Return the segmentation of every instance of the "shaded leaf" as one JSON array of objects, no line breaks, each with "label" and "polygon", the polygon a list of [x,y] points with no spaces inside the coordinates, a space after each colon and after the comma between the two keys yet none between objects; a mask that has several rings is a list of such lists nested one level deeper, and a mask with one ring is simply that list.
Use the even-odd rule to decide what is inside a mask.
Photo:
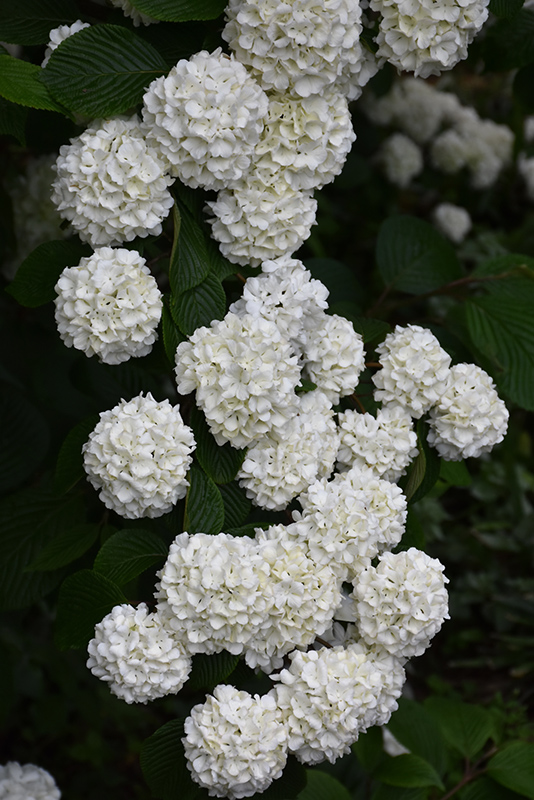
[{"label": "shaded leaf", "polygon": [[173,22],[179,22],[193,20],[205,20],[216,19],[225,9],[227,0],[131,0],[131,4],[140,11],[155,19]]},{"label": "shaded leaf", "polygon": [[440,471],[440,461],[436,451],[428,445],[426,425],[422,419],[417,424],[417,441],[419,453],[409,469],[404,490],[407,500],[412,503],[416,502],[426,495],[433,487],[438,479]]},{"label": "shaded leaf", "polygon": [[469,784],[464,788],[459,796],[461,800],[517,800],[520,795],[510,791],[497,783],[490,778],[483,776]]},{"label": "shaded leaf", "polygon": [[0,97],[0,135],[9,135],[15,138],[22,147],[26,143],[25,132],[28,109],[4,99]]},{"label": "shaded leaf", "polygon": [[174,229],[174,239],[169,268],[169,281],[173,294],[177,297],[184,292],[202,283],[211,271],[210,262],[208,256],[206,240],[202,229],[189,209],[182,203],[176,203],[173,209]]},{"label": "shaded leaf", "polygon": [[160,537],[151,531],[139,529],[124,529],[111,536],[103,545],[97,555],[94,564],[95,571],[121,586],[127,583],[155,564],[164,560],[168,554],[168,547]]},{"label": "shaded leaf", "polygon": [[483,44],[483,55],[487,69],[494,71],[504,71],[525,66],[534,61],[534,12],[529,9],[521,8],[512,18],[500,20],[494,25],[489,28]]},{"label": "shaded leaf", "polygon": [[54,570],[71,563],[76,560],[89,550],[99,536],[100,530],[99,525],[89,524],[82,524],[63,530],[40,551],[37,556],[25,570],[36,572]]},{"label": "shaded leaf", "polygon": [[452,486],[468,486],[472,484],[472,479],[467,467],[465,461],[448,461],[442,460],[440,466],[440,479],[444,480]]},{"label": "shaded leaf", "polygon": [[[161,322],[162,336],[165,352],[170,363],[173,369],[176,364],[175,358],[177,346],[186,339],[180,332],[171,315],[171,314],[165,302],[162,311],[162,318]],[[171,297],[170,303],[173,302]]]},{"label": "shaded leaf", "polygon": [[45,457],[49,444],[49,433],[47,424],[38,409],[28,401],[22,392],[12,385],[0,380],[0,492],[4,492],[17,486],[33,473]]},{"label": "shaded leaf", "polygon": [[246,497],[245,493],[234,480],[233,482],[219,486],[219,490],[223,500],[224,508],[224,530],[237,528],[243,525],[252,507],[252,502]]},{"label": "shaded leaf", "polygon": [[353,320],[354,329],[362,336],[364,343],[368,344],[372,342],[380,343],[391,330],[391,326],[386,322],[376,319],[361,317]]},{"label": "shaded leaf", "polygon": [[305,788],[297,795],[297,800],[351,800],[351,795],[341,782],[329,774],[316,769],[306,769],[307,780]]},{"label": "shaded leaf", "polygon": [[32,308],[42,305],[55,299],[56,295],[54,288],[64,268],[78,265],[82,257],[91,255],[91,248],[87,245],[82,244],[76,239],[70,240],[56,240],[47,242],[37,246],[21,264],[12,283],[6,289],[21,305]]},{"label": "shaded leaf", "polygon": [[70,0],[19,0],[15,3],[10,3],[0,6],[0,40],[7,42],[24,45],[48,44],[50,30],[64,24],[71,24],[78,19],[78,15]]},{"label": "shaded leaf", "polygon": [[289,756],[287,763],[282,776],[271,784],[259,797],[263,800],[293,800],[299,796],[299,792],[304,789],[307,780],[305,768],[293,757]]},{"label": "shaded leaf", "polygon": [[224,519],[224,506],[220,491],[210,477],[197,467],[192,466],[189,473],[190,484],[186,499],[186,505],[184,521],[184,530],[191,534],[202,532],[208,534],[216,534],[222,531]]},{"label": "shaded leaf", "polygon": [[193,800],[200,792],[200,787],[192,782],[187,766],[183,746],[181,740],[184,735],[183,720],[177,719],[169,722],[161,727],[143,743],[140,755],[140,762],[144,777],[154,797],[164,800]]},{"label": "shaded leaf", "polygon": [[490,0],[489,7],[490,12],[494,14],[498,17],[507,18],[513,18],[523,6],[524,0]]},{"label": "shaded leaf", "polygon": [[381,784],[372,796],[372,800],[426,800],[429,795],[429,790],[426,788],[402,788]]},{"label": "shaded leaf", "polygon": [[234,479],[244,459],[246,451],[233,448],[228,442],[219,447],[211,433],[203,413],[195,406],[192,411],[190,423],[194,433],[196,444],[195,454],[200,464],[204,470],[215,483],[220,484],[228,483]]},{"label": "shaded leaf", "polygon": [[487,769],[491,778],[503,786],[528,798],[534,798],[534,744],[517,741],[508,745],[499,752],[489,761]]},{"label": "shaded leaf", "polygon": [[419,756],[433,766],[439,775],[443,774],[447,764],[447,755],[445,741],[437,724],[432,716],[420,703],[400,697],[398,710],[392,716],[387,726],[393,735],[413,754]]},{"label": "shaded leaf", "polygon": [[91,415],[78,423],[67,435],[59,452],[54,477],[54,491],[58,494],[63,494],[67,492],[81,479],[86,476],[83,464],[82,447],[88,440],[90,434],[100,419],[99,415]]},{"label": "shaded leaf", "polygon": [[95,625],[101,621],[112,609],[116,605],[127,603],[127,599],[117,585],[104,576],[90,570],[82,570],[69,576],[62,585],[59,593],[55,634],[55,642],[60,649],[79,648],[85,647],[94,634]]},{"label": "shaded leaf", "polygon": [[365,733],[360,735],[357,741],[353,744],[351,749],[366,772],[373,773],[379,764],[384,758],[382,729],[375,726],[368,729]]},{"label": "shaded leaf", "polygon": [[172,309],[173,317],[182,332],[187,336],[191,335],[198,327],[207,326],[214,320],[220,320],[225,315],[226,307],[226,296],[220,280],[213,274],[209,274],[203,282],[191,289],[184,292],[180,296],[175,296]]},{"label": "shaded leaf", "polygon": [[225,651],[211,655],[201,654],[194,655],[192,669],[187,683],[188,687],[195,690],[200,689],[211,690],[220,683],[225,683],[228,678],[234,671],[239,661],[239,656],[235,656]]},{"label": "shaded leaf", "polygon": [[471,759],[482,750],[487,741],[493,734],[493,721],[490,713],[481,707],[446,698],[430,697],[425,703],[425,707],[435,720],[449,744],[467,758]]},{"label": "shaded leaf", "polygon": [[49,92],[47,88],[39,79],[42,72],[41,67],[5,54],[0,54],[0,96],[12,102],[22,106],[38,109],[56,111],[64,114],[65,109],[56,102]]},{"label": "shaded leaf", "polygon": [[363,290],[353,271],[345,264],[335,259],[327,258],[313,258],[305,260],[305,265],[314,278],[322,282],[329,290],[328,302],[330,307],[335,303],[348,301],[360,307],[357,313],[361,313],[361,305]]},{"label": "shaded leaf", "polygon": [[393,758],[388,757],[379,765],[375,773],[376,778],[389,785],[410,788],[433,786],[444,789],[443,783],[433,766],[422,758],[412,754],[404,754]]}]

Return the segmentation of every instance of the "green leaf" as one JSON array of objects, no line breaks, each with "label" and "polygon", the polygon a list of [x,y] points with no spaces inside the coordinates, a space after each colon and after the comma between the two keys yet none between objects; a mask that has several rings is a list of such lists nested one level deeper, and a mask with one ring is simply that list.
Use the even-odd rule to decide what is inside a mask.
[{"label": "green leaf", "polygon": [[41,463],[47,452],[49,444],[49,433],[47,424],[38,409],[28,401],[22,392],[13,385],[0,381],[0,492],[4,492],[17,486],[30,476]]},{"label": "green leaf", "polygon": [[41,67],[8,55],[0,54],[0,96],[19,105],[37,109],[56,111],[65,114],[65,108],[58,104],[50,94],[47,88],[38,78],[42,73]]},{"label": "green leaf", "polygon": [[81,479],[86,475],[83,465],[82,447],[87,441],[91,433],[100,419],[99,415],[91,415],[78,423],[67,435],[59,451],[53,483],[54,491],[58,494],[66,494]]},{"label": "green leaf", "polygon": [[513,18],[523,6],[524,0],[490,0],[489,7],[489,11],[498,17],[507,18]]},{"label": "green leaf", "polygon": [[463,789],[459,795],[460,800],[517,800],[517,798],[523,796],[510,791],[497,783],[490,778],[483,776],[469,784]]},{"label": "green leaf", "polygon": [[42,71],[42,79],[55,99],[72,111],[92,117],[110,117],[124,112],[141,102],[145,90],[152,81],[167,72],[167,65],[157,51],[147,42],[126,28],[113,25],[94,25],[68,37],[52,54],[47,65]]},{"label": "green leaf", "polygon": [[432,291],[461,277],[461,268],[452,245],[439,234],[433,226],[423,220],[405,215],[389,217],[382,225],[378,235],[376,249],[376,258],[379,270],[387,286],[412,294],[421,294]]},{"label": "green leaf", "polygon": [[193,661],[192,668],[188,681],[188,687],[194,690],[204,689],[211,690],[220,683],[225,683],[228,678],[234,671],[239,661],[239,656],[235,656],[225,651],[211,655],[201,654],[194,655],[192,661]]},{"label": "green leaf", "polygon": [[200,787],[192,782],[187,766],[182,741],[184,735],[183,720],[177,719],[169,722],[161,727],[143,743],[140,755],[140,762],[144,777],[153,796],[162,800],[192,800],[200,793]]},{"label": "green leaf", "polygon": [[139,529],[124,529],[116,533],[105,542],[98,553],[94,563],[94,570],[120,586],[124,585],[158,562],[162,562],[168,556],[168,548],[162,539],[151,531]]},{"label": "green leaf", "polygon": [[190,484],[186,499],[186,505],[184,521],[184,530],[191,534],[202,532],[208,534],[216,534],[222,531],[224,519],[224,506],[220,491],[210,477],[197,467],[192,466],[189,473]]},{"label": "green leaf", "polygon": [[227,0],[131,0],[131,4],[140,11],[155,19],[173,22],[178,22],[194,20],[205,20],[216,19],[225,9]]},{"label": "green leaf", "polygon": [[407,500],[412,503],[416,502],[426,495],[433,487],[438,479],[440,471],[440,461],[436,451],[428,445],[426,435],[427,437],[426,424],[422,419],[417,424],[417,440],[419,453],[409,469],[404,490]]},{"label": "green leaf", "polygon": [[380,784],[372,796],[372,800],[425,800],[428,798],[429,792],[428,788],[406,788],[402,789],[398,787],[389,786],[385,784]]},{"label": "green leaf", "polygon": [[376,778],[386,784],[408,788],[435,786],[443,790],[444,786],[433,766],[422,758],[413,754],[404,754],[393,758],[388,757],[379,765],[375,773]]},{"label": "green leaf", "polygon": [[471,485],[472,479],[467,467],[465,461],[448,461],[442,460],[440,467],[440,478],[453,486],[458,486],[463,487]]},{"label": "green leaf", "polygon": [[104,576],[90,570],[81,570],[68,577],[62,585],[59,594],[55,634],[55,642],[60,649],[79,648],[85,647],[94,634],[95,625],[101,621],[111,610],[116,605],[127,603],[127,599],[117,585]]},{"label": "green leaf", "polygon": [[351,749],[364,769],[369,773],[373,773],[384,757],[382,731],[380,727],[375,726],[368,729],[365,733],[360,735],[357,741],[353,744]]},{"label": "green leaf", "polygon": [[16,139],[21,146],[25,146],[26,140],[25,135],[25,131],[28,112],[28,109],[4,99],[0,97],[0,135],[9,135]]},{"label": "green leaf", "polygon": [[425,546],[425,535],[423,527],[412,504],[408,509],[405,530],[400,543],[394,549],[395,553],[408,550],[412,547],[423,550]]},{"label": "green leaf", "polygon": [[319,280],[327,287],[330,293],[328,300],[330,306],[338,302],[344,302],[349,300],[353,303],[361,304],[363,290],[353,271],[345,264],[335,259],[327,258],[312,258],[305,261],[305,266],[311,273],[314,278]]},{"label": "green leaf", "polygon": [[425,703],[425,707],[435,720],[450,745],[465,757],[471,759],[480,752],[488,740],[493,734],[493,722],[491,714],[481,707],[446,698],[430,697]]},{"label": "green leaf", "polygon": [[306,786],[297,796],[297,800],[351,800],[351,795],[341,782],[329,774],[316,769],[306,769],[307,782]]},{"label": "green leaf", "polygon": [[94,543],[98,537],[100,530],[99,526],[92,524],[82,524],[63,530],[40,551],[37,556],[25,570],[36,572],[55,570],[73,562],[83,555]]},{"label": "green leaf", "polygon": [[169,268],[169,281],[173,295],[178,296],[184,292],[202,283],[209,274],[211,269],[207,250],[206,239],[202,230],[189,209],[182,203],[177,202],[173,208],[174,230],[174,239]]},{"label": "green leaf", "polygon": [[391,326],[386,322],[376,319],[361,317],[353,320],[354,329],[362,336],[364,343],[368,344],[372,342],[380,343],[391,330]]},{"label": "green leaf", "polygon": [[24,45],[48,44],[50,30],[65,24],[71,24],[79,18],[71,0],[19,0],[15,3],[7,3],[0,7],[0,41]]},{"label": "green leaf", "polygon": [[0,502],[0,518],[2,522],[2,536],[0,540],[0,607],[7,609],[23,608],[30,605],[53,588],[61,578],[57,573],[26,573],[25,568],[35,557],[39,550],[66,528],[75,525],[79,519],[79,503],[77,498],[59,498],[46,491],[34,488],[13,494]]},{"label": "green leaf", "polygon": [[37,246],[21,264],[12,283],[5,290],[10,294],[23,306],[34,308],[49,302],[55,299],[56,293],[54,288],[62,272],[66,267],[77,266],[82,258],[91,254],[91,248],[87,245],[83,245],[76,239],[50,241]]},{"label": "green leaf", "polygon": [[[164,303],[162,313],[162,319],[161,323],[163,343],[166,355],[173,369],[176,364],[175,357],[178,344],[186,339],[180,332],[174,321],[166,303]],[[171,297],[170,303],[173,302]]]},{"label": "green leaf", "polygon": [[521,8],[512,18],[501,20],[489,28],[483,43],[483,55],[487,71],[505,71],[526,66],[534,61],[534,12],[529,9]]},{"label": "green leaf", "polygon": [[224,508],[224,530],[237,528],[243,525],[252,507],[252,502],[246,497],[245,493],[234,480],[233,482],[219,486],[219,490],[223,500]]},{"label": "green leaf", "polygon": [[534,94],[532,91],[532,87],[534,79],[534,64],[530,64],[517,71],[513,83],[513,93],[514,97],[520,104],[524,112],[528,114],[534,113]]},{"label": "green leaf", "polygon": [[516,741],[508,745],[495,755],[488,763],[488,774],[501,785],[528,798],[534,798],[534,744]]},{"label": "green leaf", "polygon": [[187,336],[191,335],[199,326],[209,326],[213,320],[220,320],[225,315],[226,307],[226,296],[220,280],[213,274],[209,274],[202,283],[174,298],[173,317],[182,332]]},{"label": "green leaf", "polygon": [[282,776],[271,784],[266,791],[256,796],[264,800],[292,800],[298,797],[298,793],[305,788],[307,781],[307,771],[293,756],[289,756],[287,763]]},{"label": "green leaf", "polygon": [[194,433],[196,444],[195,454],[201,466],[216,484],[226,484],[234,479],[245,457],[246,451],[233,448],[228,442],[219,447],[211,433],[203,412],[194,406],[191,415],[190,423]]},{"label": "green leaf", "polygon": [[439,775],[443,775],[447,764],[447,755],[445,741],[437,724],[432,716],[420,703],[400,697],[398,710],[392,716],[387,726],[393,735],[413,754],[419,756],[433,766]]}]

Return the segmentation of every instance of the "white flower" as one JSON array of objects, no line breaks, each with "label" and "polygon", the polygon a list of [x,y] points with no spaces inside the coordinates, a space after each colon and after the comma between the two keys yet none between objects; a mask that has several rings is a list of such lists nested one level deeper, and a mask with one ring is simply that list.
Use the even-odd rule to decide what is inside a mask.
[{"label": "white flower", "polygon": [[365,357],[362,336],[354,330],[353,323],[341,316],[323,314],[322,323],[318,321],[308,330],[304,351],[305,373],[329,399],[333,404],[337,404],[340,398],[353,392],[358,383],[359,377],[365,366]]},{"label": "white flower", "polygon": [[214,216],[207,221],[211,224],[213,238],[218,242],[221,252],[233,263],[256,266],[267,260],[294,253],[309,236],[311,228],[316,222],[317,201],[313,199],[311,192],[292,189],[290,185],[277,174],[267,183],[263,182],[261,174],[253,172],[234,184],[232,189],[220,191],[216,200],[205,204]]},{"label": "white flower", "polygon": [[84,456],[84,466],[91,484],[100,494],[100,498],[106,507],[127,518],[157,517],[168,512],[177,501],[186,495],[188,484],[186,477],[195,443],[191,429],[183,423],[178,406],[173,407],[168,400],[156,402],[148,392],[145,398],[142,394],[129,401],[123,400],[112,409],[101,414],[100,420],[82,449]]},{"label": "white flower", "polygon": [[440,232],[456,244],[462,243],[472,226],[472,221],[468,211],[464,208],[450,203],[440,203],[434,210],[432,216],[433,221]]},{"label": "white flower", "polygon": [[422,654],[441,627],[444,620],[448,618],[448,595],[445,585],[449,580],[443,575],[443,565],[437,560],[414,548],[395,554],[388,552],[379,556],[379,567],[370,566],[360,574],[354,584],[353,594],[357,618],[357,626],[363,640],[369,645],[378,645],[396,657],[405,659]]},{"label": "white flower", "polygon": [[46,66],[52,53],[62,42],[75,33],[85,28],[90,27],[90,23],[85,23],[80,20],[78,20],[70,25],[63,25],[50,30],[49,35],[49,41],[45,52],[45,56],[41,65],[42,69]]},{"label": "white flower", "polygon": [[267,96],[242,64],[233,57],[225,54],[219,48],[211,54],[204,50],[187,59],[180,60],[167,76],[162,76],[151,83],[144,97],[143,118],[149,129],[148,142],[168,162],[171,174],[189,186],[223,189],[243,176],[249,168],[253,151],[263,129],[268,106]]},{"label": "white flower", "polygon": [[405,327],[396,326],[395,331],[387,335],[383,343],[377,347],[382,367],[372,378],[376,388],[375,399],[384,403],[399,404],[406,408],[414,418],[418,418],[436,404],[445,388],[451,360],[434,335],[428,330],[416,325],[409,325]]},{"label": "white flower", "polygon": [[488,17],[488,0],[442,0],[438,4],[432,0],[371,0],[370,7],[382,15],[376,40],[378,47],[377,56],[385,58],[399,70],[414,72],[415,76],[426,78],[431,75],[438,75],[444,70],[449,70],[459,61],[467,57],[467,48]]},{"label": "white flower", "polygon": [[342,468],[361,467],[370,466],[375,474],[389,481],[396,481],[406,472],[406,468],[417,454],[417,436],[413,428],[411,416],[401,406],[391,405],[378,410],[375,418],[369,413],[362,414],[354,410],[349,410],[338,415],[340,430],[340,446],[337,457],[339,464]]},{"label": "white flower", "polygon": [[180,691],[190,673],[192,661],[183,644],[159,613],[149,613],[146,603],[141,603],[135,608],[126,604],[118,605],[95,626],[95,637],[89,642],[87,666],[95,676],[108,683],[111,692],[128,703],[144,703]]},{"label": "white flower", "polygon": [[[342,94],[344,94],[349,102],[356,100],[361,96],[363,88],[378,71],[385,61],[381,58],[377,58],[375,54],[362,44],[361,41],[353,47],[353,58],[343,66],[341,73],[334,85]],[[359,3],[363,8],[363,2]]]},{"label": "white flower", "polygon": [[377,157],[380,162],[389,181],[400,188],[406,188],[416,176],[423,171],[423,155],[419,146],[409,138],[401,133],[394,133],[383,142]]},{"label": "white flower", "polygon": [[120,244],[139,236],[160,235],[163,221],[174,203],[168,188],[173,181],[166,173],[165,164],[147,144],[139,120],[135,116],[129,119],[121,117],[108,120],[96,120],[78,137],[72,139],[70,145],[62,145],[56,164],[57,176],[53,184],[52,199],[63,218],[69,220],[83,241],[89,242],[92,246]]},{"label": "white flower", "polygon": [[248,497],[258,506],[269,509],[280,510],[318,478],[329,475],[333,469],[339,442],[339,435],[334,422],[331,404],[323,393],[318,390],[302,395],[298,401],[298,413],[278,431],[272,431],[256,441],[248,450],[237,477],[241,486],[245,488]]},{"label": "white flower", "polygon": [[332,762],[349,751],[351,746],[369,726],[386,723],[396,708],[405,678],[404,671],[399,661],[382,651],[356,644],[347,647],[337,646],[331,649],[311,650],[305,653],[297,651],[290,654],[291,665],[276,677],[280,682],[274,691],[289,730],[288,748],[302,763],[315,764],[327,760]]},{"label": "white flower", "polygon": [[187,342],[181,342],[176,351],[176,378],[179,392],[184,395],[196,390],[196,403],[204,412],[211,430],[219,444],[229,441],[236,449],[245,446],[273,429],[279,429],[295,412],[296,395],[294,391],[300,379],[300,372],[295,355],[288,341],[282,337],[274,322],[247,314],[241,317],[229,312],[222,321],[212,322],[211,326],[198,328]]},{"label": "white flower", "polygon": [[228,22],[221,34],[241,63],[248,66],[265,88],[283,92],[287,91],[303,97],[320,93],[337,79],[348,64],[357,64],[362,58],[359,36],[362,30],[359,0],[294,0],[290,2],[275,0],[230,0],[226,10]]},{"label": "white flower", "polygon": [[132,18],[134,26],[138,27],[142,24],[146,26],[152,24],[158,23],[159,21],[137,10],[129,0],[109,0],[113,6],[121,9],[126,17]]},{"label": "white flower", "polygon": [[33,764],[22,764],[12,761],[0,767],[0,800],[60,800],[61,794],[52,775],[42,768]]},{"label": "white flower", "polygon": [[103,247],[96,250],[91,257],[83,258],[78,266],[64,269],[56,285],[55,318],[59,333],[67,347],[74,347],[89,356],[98,355],[103,363],[118,364],[132,357],[141,357],[149,353],[157,336],[156,329],[162,313],[162,297],[155,280],[149,270],[144,259],[135,251]]},{"label": "white flower", "polygon": [[492,380],[486,372],[476,365],[463,363],[452,367],[446,387],[436,407],[430,412],[428,442],[437,449],[440,456],[446,460],[459,460],[469,457],[477,457],[493,448],[495,444],[502,441],[506,432],[509,414],[504,402],[499,398]]},{"label": "white flower", "polygon": [[311,556],[320,563],[330,563],[343,580],[357,573],[364,567],[380,552],[395,546],[402,539],[407,511],[406,500],[400,488],[394,484],[377,477],[370,468],[354,467],[347,472],[336,475],[330,483],[325,479],[315,482],[298,498],[303,510],[302,514],[293,511],[293,517],[302,523],[309,523],[308,528],[290,527],[291,533],[299,539],[306,537]]},{"label": "white flower", "polygon": [[287,730],[282,721],[282,716],[271,693],[261,696],[238,690],[231,686],[222,684],[216,687],[213,693],[204,703],[194,706],[184,724],[185,736],[183,742],[189,770],[194,781],[207,789],[210,796],[222,797],[230,799],[248,797],[262,792],[276,779],[280,777],[287,760]]},{"label": "white flower", "polygon": [[224,649],[239,655],[265,619],[269,603],[264,592],[267,568],[259,554],[255,541],[246,537],[234,537],[221,533],[215,536],[199,533],[192,535],[181,533],[175,540],[170,549],[168,558],[159,576],[158,599],[167,602],[169,611],[174,616],[173,629],[187,645],[188,652],[215,653]]},{"label": "white flower", "polygon": [[296,97],[283,93],[269,93],[269,110],[265,128],[256,148],[254,158],[254,170],[269,175],[281,174],[294,190],[320,188],[333,180],[341,171],[356,136],[354,132],[346,98],[340,92],[329,89],[320,94],[314,94],[304,98]]}]

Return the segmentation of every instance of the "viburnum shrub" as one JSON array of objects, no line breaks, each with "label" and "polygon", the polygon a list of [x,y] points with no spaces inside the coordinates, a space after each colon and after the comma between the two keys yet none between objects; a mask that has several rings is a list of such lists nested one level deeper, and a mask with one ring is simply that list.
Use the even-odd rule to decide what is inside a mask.
[{"label": "viburnum shrub", "polygon": [[[467,58],[467,49],[486,22],[477,53],[491,68],[491,43],[519,19],[534,31],[534,12],[509,1],[394,2],[347,0],[201,0],[110,0],[111,9],[98,1],[28,0],[29,28],[17,9],[0,11],[0,38],[17,46],[0,54],[0,132],[18,140],[19,171],[5,184],[13,205],[14,238],[6,245],[8,292],[26,308],[55,304],[53,404],[61,411],[50,428],[58,445],[48,451],[47,424],[6,370],[7,460],[28,449],[7,489],[28,484],[5,509],[15,536],[19,514],[28,544],[19,553],[3,600],[6,609],[46,604],[60,649],[88,647],[87,667],[121,702],[146,705],[157,700],[166,723],[144,742],[140,762],[154,798],[283,796],[312,800],[315,777],[313,765],[347,756],[370,729],[390,723],[413,665],[449,617],[446,565],[424,549],[413,506],[439,484],[462,485],[466,458],[486,456],[508,432],[509,404],[534,409],[533,260],[480,237],[463,250],[454,250],[481,223],[453,201],[487,191],[512,163],[514,131],[480,115],[451,92],[452,80],[427,83]],[[366,184],[371,225],[366,227],[364,192],[358,219],[341,207],[331,212],[331,226],[345,222],[351,234],[339,233],[349,265],[330,257],[321,230],[337,186]],[[422,799],[444,785],[433,764],[417,753],[401,769],[373,773],[378,799],[388,800],[387,786],[423,789]],[[57,796],[45,769],[11,762],[0,769],[0,798]],[[55,118],[56,158],[23,151],[26,132],[41,111]],[[465,784],[482,776],[517,791],[497,755],[482,770],[466,773]],[[529,125],[521,132],[515,156],[528,193]],[[463,184],[430,188],[429,166]],[[382,208],[376,188],[390,191],[379,170],[400,192]],[[526,45],[516,66],[527,70],[534,57]],[[47,452],[57,458],[51,474]]]}]

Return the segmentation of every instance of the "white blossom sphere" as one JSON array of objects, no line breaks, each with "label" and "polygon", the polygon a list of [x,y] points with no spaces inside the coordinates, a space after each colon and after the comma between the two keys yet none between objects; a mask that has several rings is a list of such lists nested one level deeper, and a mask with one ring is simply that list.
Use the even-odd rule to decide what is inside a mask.
[{"label": "white blossom sphere", "polygon": [[433,210],[432,219],[435,225],[441,233],[453,242],[457,244],[461,243],[465,238],[472,226],[472,221],[468,211],[464,208],[450,203],[441,203]]},{"label": "white blossom sphere", "polygon": [[177,349],[175,374],[179,393],[184,394],[196,391],[196,403],[203,410],[210,428],[219,445],[229,441],[236,449],[245,446],[273,429],[282,427],[296,412],[295,406],[297,398],[294,390],[300,379],[300,370],[291,346],[271,320],[246,314],[241,317],[229,312],[222,321],[212,322],[211,326],[198,328],[187,342],[180,343]]},{"label": "white blossom sphere", "polygon": [[371,468],[376,475],[390,481],[396,481],[406,472],[406,468],[417,455],[417,436],[413,428],[412,418],[405,409],[397,405],[390,405],[378,410],[375,418],[371,414],[350,410],[338,414],[340,433],[340,446],[337,457],[339,466],[346,469],[354,466]]},{"label": "white blossom sphere", "polygon": [[188,484],[186,477],[192,458],[190,454],[196,446],[192,431],[183,421],[177,406],[173,407],[167,399],[159,403],[148,392],[145,398],[142,394],[129,401],[123,400],[111,410],[101,413],[99,421],[82,449],[85,469],[90,483],[99,493],[100,498],[106,507],[127,518],[158,517],[170,511],[175,503],[186,495]]},{"label": "white blossom sphere", "polygon": [[0,766],[0,800],[60,800],[61,794],[51,774],[41,767],[31,764],[23,764],[13,761]]},{"label": "white blossom sphere", "polygon": [[430,411],[428,442],[437,449],[440,456],[446,460],[459,460],[469,457],[478,457],[482,454],[488,452],[498,443],[502,441],[507,429],[509,414],[504,402],[499,398],[492,380],[486,372],[476,365],[463,363],[451,368],[446,388],[436,406]]},{"label": "white blossom sphere", "polygon": [[127,604],[118,605],[95,626],[95,637],[89,641],[87,666],[95,676],[108,683],[111,692],[127,703],[145,703],[169,694],[178,694],[188,677],[193,663],[180,639],[175,636],[163,617],[158,612],[150,613],[146,603],[140,603],[136,608]]},{"label": "white blossom sphere", "polygon": [[229,261],[242,265],[258,266],[264,261],[287,255],[291,256],[309,236],[312,227],[316,222],[317,201],[312,197],[311,191],[295,190],[278,174],[264,182],[265,175],[253,171],[227,189],[220,191],[216,200],[206,204],[213,216],[208,219],[212,229],[212,236],[219,244],[220,250]]},{"label": "white blossom sphere", "polygon": [[370,0],[370,8],[382,15],[376,40],[378,47],[377,56],[384,58],[399,70],[414,72],[415,76],[426,78],[431,75],[439,75],[442,71],[450,69],[467,56],[467,48],[488,17],[488,0],[442,0],[438,3],[428,0]]},{"label": "white blossom sphere", "polygon": [[143,118],[149,130],[149,143],[168,163],[171,174],[193,188],[223,189],[243,176],[249,168],[253,151],[263,129],[268,103],[265,93],[238,60],[225,54],[219,48],[212,53],[201,51],[187,60],[180,60],[167,76],[162,76],[151,83],[144,97]]},{"label": "white blossom sphere", "polygon": [[264,87],[282,92],[288,91],[302,97],[320,93],[337,79],[346,65],[360,60],[361,9],[358,0],[294,0],[290,3],[276,0],[230,0],[226,9],[227,23],[222,35],[240,62],[248,66]]},{"label": "white blossom sphere", "polygon": [[163,223],[174,202],[169,190],[172,178],[167,175],[165,163],[147,143],[137,116],[131,118],[118,117],[108,120],[96,120],[79,136],[71,140],[70,145],[62,145],[56,164],[57,177],[53,183],[52,199],[62,217],[70,222],[83,241],[89,242],[92,246],[120,244],[131,241],[138,236],[160,235]]},{"label": "white blossom sphere", "polygon": [[304,372],[330,400],[334,405],[338,403],[341,397],[353,393],[358,383],[360,374],[365,369],[365,357],[362,336],[356,332],[351,321],[341,316],[324,314],[321,322],[308,330],[304,352]]},{"label": "white blossom sphere", "polygon": [[261,696],[238,690],[232,686],[220,684],[203,704],[194,706],[184,724],[185,736],[182,740],[189,770],[194,781],[208,790],[210,796],[222,797],[230,799],[248,797],[264,791],[275,780],[281,776],[287,760],[287,729],[283,722],[281,713],[271,692]]},{"label": "white blossom sphere", "polygon": [[140,254],[132,250],[103,247],[97,249],[92,256],[81,259],[79,266],[64,268],[56,285],[55,318],[59,333],[67,347],[73,347],[84,352],[89,357],[96,354],[103,363],[118,364],[131,358],[145,356],[150,352],[157,337],[157,328],[162,312],[162,296],[154,279]]},{"label": "white blossom sphere", "polygon": [[395,554],[387,552],[379,556],[379,563],[377,567],[370,566],[360,574],[354,584],[353,595],[359,632],[363,640],[370,646],[377,645],[398,658],[406,659],[420,655],[427,649],[431,640],[440,629],[444,620],[448,619],[448,595],[445,585],[449,581],[443,574],[444,567],[439,561],[414,548]]},{"label": "white blossom sphere", "polygon": [[80,20],[78,20],[70,25],[62,25],[49,31],[49,41],[45,52],[45,56],[41,65],[42,69],[46,66],[53,51],[64,41],[72,35],[85,28],[90,27],[89,23],[85,23]]},{"label": "white blossom sphere", "polygon": [[384,403],[399,404],[406,408],[414,418],[419,418],[434,405],[438,402],[445,388],[448,377],[451,359],[447,352],[441,347],[436,337],[428,330],[416,325],[409,325],[405,327],[396,326],[395,331],[387,335],[383,343],[376,348],[382,367],[372,378],[376,387],[375,399]]},{"label": "white blossom sphere", "polygon": [[381,165],[388,180],[400,188],[407,188],[414,178],[422,172],[424,164],[422,150],[414,141],[402,133],[394,133],[385,140],[380,148],[377,158]]}]

